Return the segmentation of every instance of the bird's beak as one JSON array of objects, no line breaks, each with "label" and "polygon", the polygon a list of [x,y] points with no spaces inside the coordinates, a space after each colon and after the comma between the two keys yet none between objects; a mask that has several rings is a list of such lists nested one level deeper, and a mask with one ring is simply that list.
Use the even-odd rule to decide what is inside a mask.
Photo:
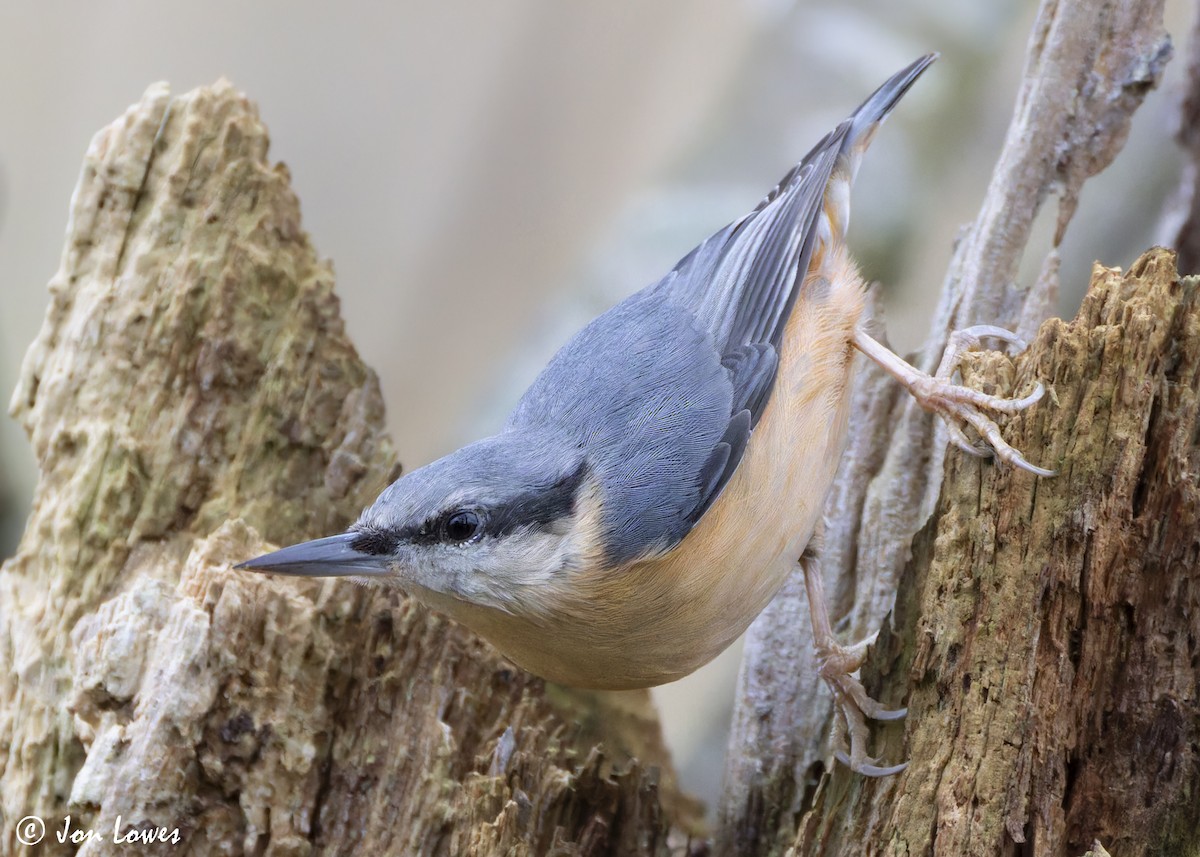
[{"label": "bird's beak", "polygon": [[358,534],[344,533],[333,536],[296,544],[236,565],[235,569],[244,569],[267,573],[300,576],[381,576],[391,573],[388,565],[389,557],[372,555],[355,550],[351,545]]}]

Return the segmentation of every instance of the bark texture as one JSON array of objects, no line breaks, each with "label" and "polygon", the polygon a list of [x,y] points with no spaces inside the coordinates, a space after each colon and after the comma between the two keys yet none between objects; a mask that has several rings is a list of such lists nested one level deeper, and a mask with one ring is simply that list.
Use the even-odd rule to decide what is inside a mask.
[{"label": "bark texture", "polygon": [[[1121,149],[1133,114],[1145,93],[1157,83],[1172,50],[1162,26],[1162,0],[1063,2],[1043,0],[1030,42],[1025,72],[1008,133],[979,215],[957,244],[925,347],[913,362],[932,372],[953,329],[982,323],[1003,325],[1031,337],[1050,312],[1057,288],[1057,257],[1054,251],[1043,261],[1036,285],[1027,291],[1015,279],[1039,209],[1051,195],[1059,199],[1054,245],[1062,239],[1085,179],[1103,169]],[[927,524],[939,501],[946,451],[944,430],[872,364],[855,381],[851,440],[826,506],[821,568],[835,621],[847,640],[863,639],[884,624],[917,534]],[[748,632],[726,769],[717,840],[720,853],[765,854],[782,852],[794,839],[799,818],[811,807],[814,792],[827,770],[831,697],[816,676],[803,580],[797,573]],[[899,705],[905,689],[897,685],[881,701]],[[1027,448],[1034,464],[1045,464],[1037,447]],[[886,145],[886,128],[875,145]]]},{"label": "bark texture", "polygon": [[1007,423],[1006,435],[1060,473],[1047,480],[952,453],[935,513],[914,541],[913,555],[900,580],[895,629],[882,636],[868,681],[887,700],[909,695],[906,724],[881,730],[883,755],[912,761],[899,776],[872,782],[839,768],[823,781],[793,843],[797,854],[1079,855],[1097,842],[1122,855],[1191,855],[1200,849],[1200,379],[1200,279],[1179,280],[1171,252],[1148,252],[1127,272],[1097,267],[1090,291],[1075,321],[1050,320],[1015,362],[996,353],[977,354],[968,381],[985,389],[1045,381],[1048,401]]},{"label": "bark texture", "polygon": [[[174,99],[159,85],[91,143],[72,205],[66,245],[45,323],[28,355],[11,410],[29,434],[42,476],[19,552],[0,571],[0,854],[16,854],[37,831],[17,820],[38,815],[48,827],[38,853],[127,854],[113,834],[179,835],[148,854],[665,854],[670,849],[662,796],[682,819],[654,718],[643,694],[601,701],[552,693],[461,629],[392,594],[336,582],[277,580],[231,570],[230,565],[276,544],[339,531],[397,472],[377,382],[345,337],[329,264],[318,261],[304,231],[285,167],[267,161],[268,136],[252,104],[223,83]],[[82,843],[56,841],[68,813],[72,830],[98,833]]]}]

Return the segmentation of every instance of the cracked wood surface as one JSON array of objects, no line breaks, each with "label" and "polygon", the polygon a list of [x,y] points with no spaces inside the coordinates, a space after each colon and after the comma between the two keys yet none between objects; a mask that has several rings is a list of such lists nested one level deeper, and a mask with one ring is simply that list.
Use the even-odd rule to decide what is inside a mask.
[{"label": "cracked wood surface", "polygon": [[908,690],[907,722],[879,730],[884,757],[912,759],[904,773],[881,781],[854,777],[841,767],[822,782],[792,844],[797,854],[1079,855],[1097,840],[1117,855],[1191,855],[1200,849],[1200,409],[1200,278],[1179,279],[1171,252],[1156,248],[1125,272],[1098,267],[1077,319],[1046,321],[1030,348],[1013,360],[995,353],[974,354],[967,381],[991,392],[1043,379],[1048,389],[1044,403],[1008,421],[1005,436],[1060,472],[1049,480],[952,453],[935,513],[914,541],[913,555],[900,580],[894,631],[884,631],[864,678],[885,700],[896,701]]},{"label": "cracked wood surface", "polygon": [[[179,828],[183,843],[146,849],[147,854],[664,854],[669,852],[665,803],[686,819],[645,694],[599,699],[551,692],[460,628],[397,596],[340,582],[280,580],[230,570],[231,564],[283,543],[340,531],[397,472],[377,382],[345,337],[329,264],[318,261],[304,231],[285,167],[267,161],[268,136],[252,104],[223,82],[174,99],[159,85],[92,141],[73,200],[67,241],[44,326],[27,356],[11,408],[31,438],[41,478],[20,551],[0,572],[0,854],[16,854],[15,822],[34,813],[58,830],[64,817],[105,837],[79,846],[79,854],[127,853],[111,839],[119,815],[121,829]],[[49,836],[38,853],[75,853]]]},{"label": "cracked wood surface", "polygon": [[[931,372],[952,329],[983,323],[1005,325],[1030,338],[1053,307],[1057,290],[1057,250],[1043,260],[1037,283],[1028,291],[1015,280],[1037,213],[1048,198],[1058,197],[1055,248],[1067,226],[1083,183],[1110,163],[1122,147],[1133,112],[1159,79],[1172,49],[1162,25],[1162,0],[1064,2],[1043,0],[1030,41],[1025,71],[1004,146],[977,219],[956,245],[926,344],[914,362]],[[944,429],[872,364],[861,367],[855,384],[849,444],[826,505],[821,568],[837,629],[847,641],[862,639],[885,623],[916,536],[935,511],[942,485],[946,449]],[[787,848],[827,768],[831,699],[816,674],[802,577],[796,573],[748,632],[726,768],[717,838],[720,853],[774,854]],[[1022,447],[1038,465],[1038,448]],[[884,702],[900,703],[903,689]]]}]

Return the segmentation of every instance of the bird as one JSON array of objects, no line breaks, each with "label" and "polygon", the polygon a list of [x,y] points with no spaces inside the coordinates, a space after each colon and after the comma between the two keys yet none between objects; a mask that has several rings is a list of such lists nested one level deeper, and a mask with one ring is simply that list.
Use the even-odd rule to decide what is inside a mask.
[{"label": "bird", "polygon": [[[1021,399],[987,395],[954,382],[962,354],[988,337],[1025,347],[1012,332],[985,324],[954,333],[935,375],[920,372],[866,332],[866,284],[845,244],[852,184],[862,157],[884,119],[938,55],[931,52],[898,71],[813,147],[756,206],[699,244],[666,275],[598,316],[570,339],[539,374],[498,432],[397,478],[344,533],[293,545],[241,563],[237,568],[284,575],[350,577],[360,582],[394,587],[476,632],[517,665],[552,682],[583,688],[626,689],[655,686],[681,678],[713,659],[743,633],[799,565],[805,575],[818,667],[835,700],[834,756],[862,775],[883,776],[904,769],[869,757],[867,721],[904,717],[872,700],[855,674],[873,638],[843,646],[834,635],[818,572],[821,515],[847,436],[855,351],[876,362],[950,426],[949,439],[973,455],[984,455],[1047,476],[1004,441],[990,413],[1017,413],[1041,399],[1042,384]],[[986,445],[977,448],[963,427],[971,426]]]}]

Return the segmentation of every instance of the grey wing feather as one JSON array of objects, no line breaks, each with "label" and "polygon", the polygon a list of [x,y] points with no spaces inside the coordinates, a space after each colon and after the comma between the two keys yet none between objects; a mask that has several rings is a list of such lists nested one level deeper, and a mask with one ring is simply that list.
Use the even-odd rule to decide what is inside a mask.
[{"label": "grey wing feather", "polygon": [[674,297],[690,309],[711,334],[723,354],[750,343],[766,342],[778,348],[790,309],[803,282],[814,247],[825,190],[852,123],[847,119],[818,143],[751,212],[711,237],[681,261],[665,282]]},{"label": "grey wing feather", "polygon": [[548,426],[585,451],[604,494],[604,545],[608,560],[617,565],[655,554],[677,545],[713,503],[741,461],[754,426],[767,404],[778,367],[778,340],[812,252],[814,225],[843,130],[841,125],[752,212],[703,243],[660,282],[640,292],[598,317],[559,351],[524,396],[509,420],[509,429]]},{"label": "grey wing feather", "polygon": [[851,124],[848,119],[822,140],[752,212],[715,235],[682,261],[661,285],[670,289],[675,299],[686,305],[713,337],[732,387],[732,406],[728,427],[701,472],[702,492],[688,518],[693,524],[708,510],[739,465],[753,429],[768,403],[778,368],[778,350],[786,323],[803,282],[812,256],[825,190]]},{"label": "grey wing feather", "polygon": [[696,505],[686,517],[692,523],[699,520],[719,495],[721,489],[730,479],[738,464],[748,442],[751,432],[751,414],[747,409],[736,413],[730,421],[719,443],[715,446],[700,475],[701,492]]},{"label": "grey wing feather", "polygon": [[731,449],[715,448],[703,471],[706,488],[693,514],[697,519],[711,505],[739,463],[751,432],[741,430],[743,409],[750,411],[750,428],[756,425],[769,400],[778,366],[778,352],[787,321],[811,264],[827,184],[840,159],[857,149],[858,156],[872,133],[937,56],[929,53],[890,77],[845,120],[824,137],[752,212],[711,237],[684,259],[660,285],[670,289],[674,297],[689,307],[714,338],[733,387],[729,432],[721,440]]},{"label": "grey wing feather", "polygon": [[[749,431],[749,417],[730,420],[734,405],[729,373],[708,335],[690,312],[649,290],[643,290],[594,320],[561,349],[522,398],[507,424],[510,430],[538,429],[538,437],[555,437],[571,449],[582,450],[603,497],[602,541],[607,561],[617,566],[667,550],[683,539],[698,516],[696,510],[720,480],[735,446],[740,454]],[[548,446],[546,455],[562,454]]]},{"label": "grey wing feather", "polygon": [[765,342],[750,343],[726,353],[721,360],[728,373],[734,390],[734,416],[742,408],[750,412],[753,427],[764,408],[771,391],[778,363],[778,352],[772,344]]}]

